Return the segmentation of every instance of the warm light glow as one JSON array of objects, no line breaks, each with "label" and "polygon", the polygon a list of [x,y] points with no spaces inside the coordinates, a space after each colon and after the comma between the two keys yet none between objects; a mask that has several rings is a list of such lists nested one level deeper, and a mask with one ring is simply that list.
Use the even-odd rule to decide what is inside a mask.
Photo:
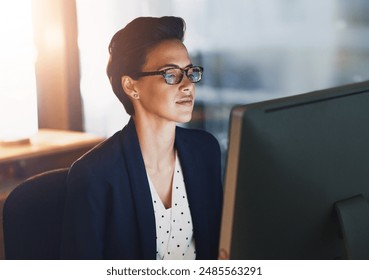
[{"label": "warm light glow", "polygon": [[33,38],[32,23],[32,9],[31,5],[32,1],[25,0],[0,1],[0,36],[1,40],[0,49],[0,141],[15,141],[26,138],[35,133],[38,127],[37,120],[36,85],[35,80],[35,50]]},{"label": "warm light glow", "polygon": [[42,40],[43,46],[44,49],[50,51],[48,52],[59,51],[64,45],[64,41],[62,29],[60,26],[55,23],[54,24],[46,27],[45,28]]}]

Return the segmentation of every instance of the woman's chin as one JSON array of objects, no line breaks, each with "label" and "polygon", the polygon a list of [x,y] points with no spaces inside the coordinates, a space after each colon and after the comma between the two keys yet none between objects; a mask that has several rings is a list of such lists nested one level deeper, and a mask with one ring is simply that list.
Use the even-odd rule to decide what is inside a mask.
[{"label": "woman's chin", "polygon": [[177,120],[176,122],[179,123],[184,124],[190,122],[192,118],[192,114],[191,114],[184,116],[180,116]]}]

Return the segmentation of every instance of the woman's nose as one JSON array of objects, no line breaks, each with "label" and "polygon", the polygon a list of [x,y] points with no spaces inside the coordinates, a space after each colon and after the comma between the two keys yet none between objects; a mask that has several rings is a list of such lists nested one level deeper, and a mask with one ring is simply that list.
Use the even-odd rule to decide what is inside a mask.
[{"label": "woman's nose", "polygon": [[184,75],[183,80],[181,82],[181,91],[185,92],[189,92],[190,93],[193,89],[195,85],[190,81],[186,75]]}]

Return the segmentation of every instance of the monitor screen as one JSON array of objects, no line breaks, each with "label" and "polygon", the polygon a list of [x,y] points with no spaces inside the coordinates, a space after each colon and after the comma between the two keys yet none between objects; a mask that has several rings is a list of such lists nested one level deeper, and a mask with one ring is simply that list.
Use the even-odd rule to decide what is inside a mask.
[{"label": "monitor screen", "polygon": [[369,149],[369,81],[284,98],[235,107],[232,111],[230,120],[229,145],[225,177],[225,193],[220,246],[220,259],[341,259],[352,258],[365,259],[369,257]]}]

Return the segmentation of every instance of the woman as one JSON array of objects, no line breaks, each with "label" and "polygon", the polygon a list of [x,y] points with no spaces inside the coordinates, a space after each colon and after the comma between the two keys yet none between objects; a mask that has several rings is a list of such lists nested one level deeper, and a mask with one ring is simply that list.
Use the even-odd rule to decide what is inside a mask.
[{"label": "woman", "polygon": [[200,81],[202,76],[202,67],[193,66],[183,43],[185,24],[181,18],[171,17],[154,18],[144,17],[134,20],[114,35],[109,47],[110,56],[107,71],[114,92],[122,103],[131,118],[127,126],[85,155],[73,164],[68,175],[68,186],[62,240],[62,259],[217,259],[222,199],[222,192],[220,170],[220,150],[217,141],[207,132],[176,127],[176,123],[184,123],[190,121],[194,105],[195,83]]}]

